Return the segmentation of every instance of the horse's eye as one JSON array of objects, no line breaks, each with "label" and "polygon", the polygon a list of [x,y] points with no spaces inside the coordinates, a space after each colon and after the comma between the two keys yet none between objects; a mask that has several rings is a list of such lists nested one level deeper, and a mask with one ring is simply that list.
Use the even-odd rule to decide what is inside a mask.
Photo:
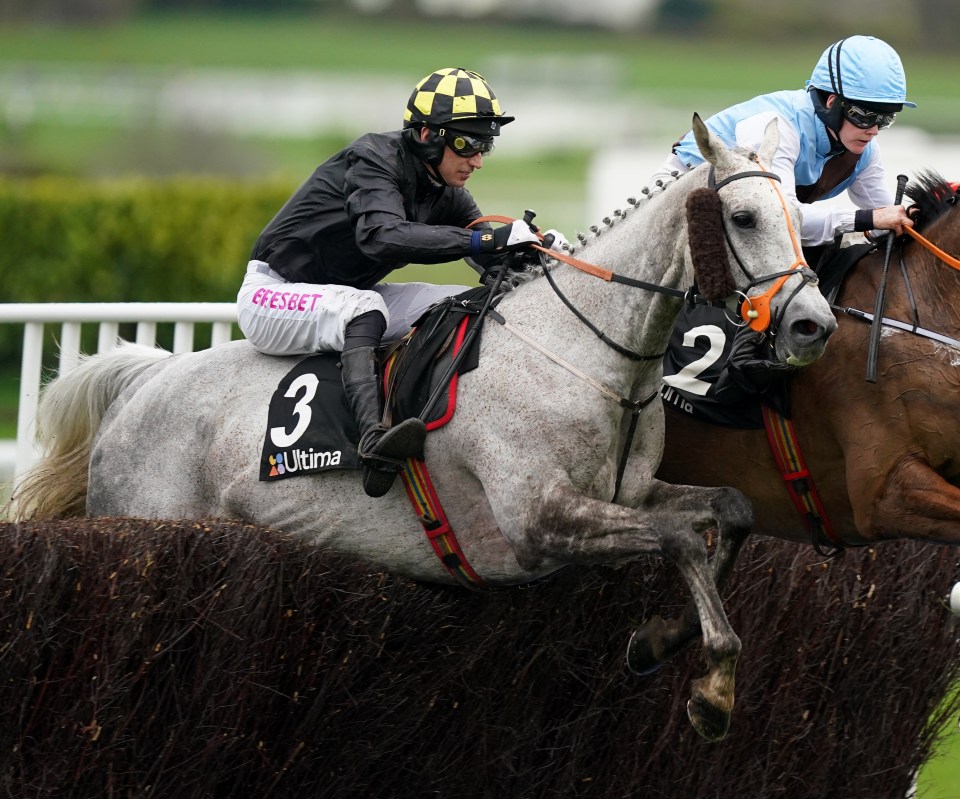
[{"label": "horse's eye", "polygon": [[755,227],[756,223],[756,219],[752,213],[748,211],[738,211],[733,214],[732,217],[734,224],[741,228],[747,229]]}]

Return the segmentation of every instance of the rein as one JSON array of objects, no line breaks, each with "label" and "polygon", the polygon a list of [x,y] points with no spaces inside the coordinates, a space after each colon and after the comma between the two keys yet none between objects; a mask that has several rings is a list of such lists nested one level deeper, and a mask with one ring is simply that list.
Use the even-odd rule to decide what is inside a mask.
[{"label": "rein", "polygon": [[[960,349],[960,340],[935,331],[928,330],[919,326],[919,317],[908,274],[901,250],[900,257],[900,265],[912,307],[914,322],[909,323],[886,317],[877,318],[877,314],[873,314],[851,307],[845,307],[830,303],[831,309],[868,323],[890,327],[917,335],[955,348]],[[960,259],[951,256],[931,242],[921,234],[909,227],[905,227],[904,231],[926,249],[935,255],[939,261],[960,272]]]},{"label": "rein", "polygon": [[[817,281],[816,276],[806,263],[783,196],[773,181],[781,181],[776,174],[763,170],[752,170],[736,173],[718,182],[715,178],[715,168],[711,165],[708,177],[708,188],[716,192],[736,180],[751,177],[761,177],[770,180],[775,189],[786,219],[796,258],[788,269],[757,280],[747,269],[735,248],[725,224],[723,230],[726,243],[742,272],[750,281],[748,288],[770,280],[776,281],[766,292],[753,298],[745,297],[740,309],[741,317],[753,328],[761,332],[769,328],[771,320],[770,306],[772,299],[790,277],[800,271],[802,281],[784,306],[808,283]],[[559,288],[546,265],[547,257],[563,262],[593,277],[679,298],[699,304],[724,305],[706,300],[690,291],[685,291],[620,275],[613,271],[534,243],[531,247],[540,252],[545,276],[554,292],[574,315],[606,344],[618,353],[635,361],[661,361],[665,353],[652,355],[638,353],[613,341],[575,307]],[[641,411],[659,396],[659,389],[638,401],[620,395],[608,386],[595,380],[512,325],[497,312],[487,308],[486,314],[547,357],[631,412],[631,420],[618,463],[613,502],[618,498]],[[490,214],[475,220],[470,226],[483,222],[514,223],[514,218]]]},{"label": "rein", "polygon": [[659,388],[655,389],[648,397],[638,400],[632,400],[618,393],[611,387],[588,375],[565,359],[550,350],[512,324],[496,311],[492,309],[488,312],[489,317],[549,359],[562,367],[631,413],[631,422],[620,457],[612,502],[616,502],[618,497],[641,411],[659,396]]},{"label": "rein", "polygon": [[935,255],[942,262],[956,270],[960,271],[960,260],[948,254],[919,233],[915,231],[912,227],[904,227],[904,232],[916,240],[922,246]]},{"label": "rein", "polygon": [[[806,262],[783,195],[774,181],[780,182],[780,176],[765,170],[750,170],[736,173],[719,181],[715,180],[715,169],[711,164],[707,188],[717,192],[725,186],[737,180],[750,177],[767,178],[775,188],[781,205],[796,258],[788,269],[757,279],[747,269],[733,244],[727,226],[722,224],[725,240],[743,274],[750,280],[747,289],[771,280],[775,281],[768,290],[752,298],[741,292],[744,299],[740,306],[740,316],[752,329],[762,333],[771,328],[771,305],[773,298],[792,275],[799,273],[803,280],[784,304],[782,314],[792,298],[808,283],[817,283],[817,277]],[[724,303],[707,300],[690,290],[686,291],[624,276],[561,251],[555,251],[533,243],[531,247],[546,256],[567,264],[593,277],[682,299],[695,304],[720,305]],[[562,292],[548,269],[544,268],[544,274],[554,292],[574,315],[605,343],[621,355],[637,361],[661,360],[665,354],[641,354],[615,342],[582,314]],[[478,218],[470,226],[483,222],[513,223],[516,219],[500,215],[489,215]],[[777,330],[774,325],[771,335]]]}]

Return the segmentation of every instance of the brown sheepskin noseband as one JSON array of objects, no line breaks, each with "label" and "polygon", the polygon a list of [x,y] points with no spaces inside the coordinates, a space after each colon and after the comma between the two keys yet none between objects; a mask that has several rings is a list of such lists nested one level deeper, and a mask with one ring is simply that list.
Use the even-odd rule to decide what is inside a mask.
[{"label": "brown sheepskin noseband", "polygon": [[719,300],[733,293],[736,288],[727,256],[721,214],[720,198],[716,190],[707,188],[697,188],[690,193],[686,202],[686,215],[689,245],[699,294],[708,301]]}]

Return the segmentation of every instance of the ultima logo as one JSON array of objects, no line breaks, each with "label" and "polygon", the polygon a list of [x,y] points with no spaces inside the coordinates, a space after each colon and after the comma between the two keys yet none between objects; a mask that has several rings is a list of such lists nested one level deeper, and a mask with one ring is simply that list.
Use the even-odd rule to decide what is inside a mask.
[{"label": "ultima logo", "polygon": [[341,459],[341,451],[325,452],[317,452],[312,447],[308,451],[297,449],[285,452],[279,452],[269,456],[268,460],[271,468],[268,477],[278,477],[288,473],[292,474],[298,471],[317,470],[325,468],[339,466]]}]

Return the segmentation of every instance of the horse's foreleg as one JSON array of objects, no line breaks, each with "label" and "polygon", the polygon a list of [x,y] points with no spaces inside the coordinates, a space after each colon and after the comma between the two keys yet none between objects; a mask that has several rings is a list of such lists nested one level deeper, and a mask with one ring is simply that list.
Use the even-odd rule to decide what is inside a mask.
[{"label": "horse's foreleg", "polygon": [[863,527],[865,519],[857,508],[857,527],[869,538],[912,538],[953,545],[960,544],[960,489],[946,481],[927,462],[911,456],[901,459],[888,475],[882,493],[873,505],[862,510],[869,519]]},{"label": "horse's foreleg", "polygon": [[659,490],[665,504],[655,502],[656,492],[636,510],[587,498],[567,486],[545,492],[536,520],[516,544],[518,558],[531,566],[544,559],[554,559],[573,564],[605,563],[633,558],[642,554],[661,554],[676,564],[691,591],[698,624],[703,636],[703,650],[709,674],[695,682],[687,711],[697,731],[709,740],[719,740],[726,735],[734,700],[735,670],[741,643],[727,620],[708,558],[707,547],[699,532],[713,525],[736,540],[737,531],[747,531],[753,518],[749,503],[741,493],[732,489],[676,487]]},{"label": "horse's foreleg", "polygon": [[[640,675],[648,675],[658,670],[664,663],[701,636],[701,630],[698,611],[694,601],[689,601],[680,616],[667,620],[658,615],[651,618],[635,631],[628,644],[627,661],[631,670]],[[749,534],[749,528],[738,524],[727,524],[724,529],[716,528],[718,539],[716,548],[710,562],[714,583],[718,591],[722,592],[729,580],[740,552]],[[656,505],[662,509],[668,509],[675,500],[685,505],[689,503],[690,491],[700,490],[695,487],[681,486],[658,482],[644,500],[645,505]]]},{"label": "horse's foreleg", "polygon": [[[627,657],[628,667],[638,675],[645,676],[656,672],[662,665],[700,637],[701,629],[697,605],[691,600],[686,605],[681,615],[670,619],[664,619],[658,615],[652,617],[641,625],[633,634],[628,644]],[[736,530],[720,535],[718,547],[710,561],[715,585],[721,593],[728,582],[739,553],[749,532]]]}]

